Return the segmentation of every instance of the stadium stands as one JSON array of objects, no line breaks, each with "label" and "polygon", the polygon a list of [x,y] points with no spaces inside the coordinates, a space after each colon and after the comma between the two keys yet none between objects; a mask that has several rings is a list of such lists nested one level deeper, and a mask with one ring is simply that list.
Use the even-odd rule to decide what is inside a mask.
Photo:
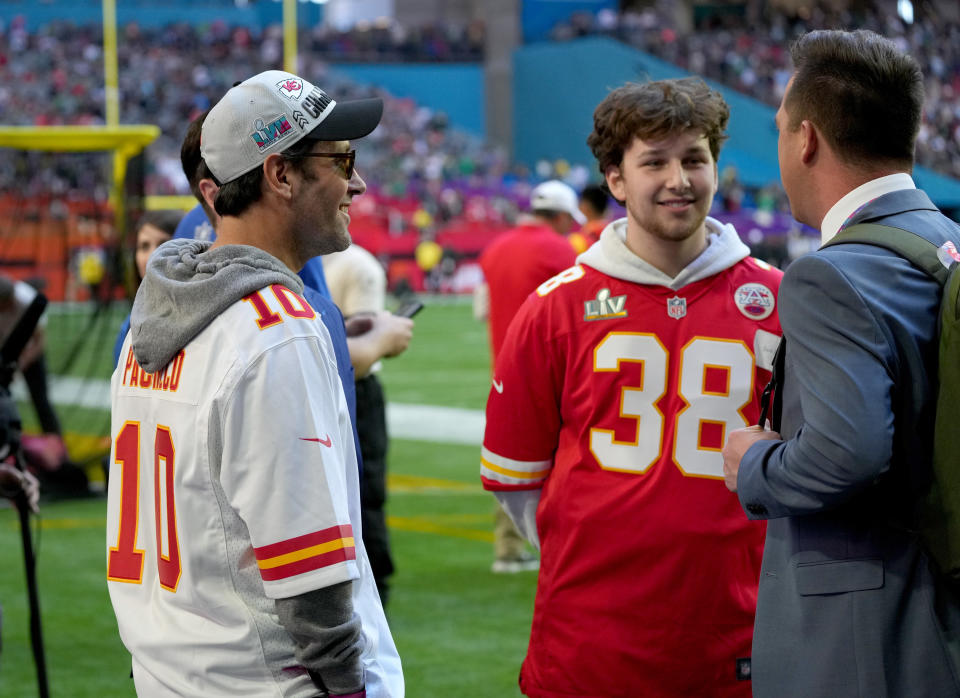
[{"label": "stadium stands", "polygon": [[670,15],[655,8],[620,13],[576,14],[553,29],[552,38],[559,41],[597,34],[615,38],[692,72],[717,81],[772,106],[778,105],[791,73],[788,49],[790,39],[812,29],[841,27],[869,29],[896,39],[920,62],[926,77],[926,102],[923,125],[917,143],[917,162],[949,176],[960,177],[960,24],[947,21],[934,21],[930,17],[908,24],[893,11],[894,3],[867,2],[858,4],[861,10],[831,10],[827,4],[815,4],[807,16],[790,17],[765,5],[758,18],[728,13],[707,16],[692,32],[681,32]]}]

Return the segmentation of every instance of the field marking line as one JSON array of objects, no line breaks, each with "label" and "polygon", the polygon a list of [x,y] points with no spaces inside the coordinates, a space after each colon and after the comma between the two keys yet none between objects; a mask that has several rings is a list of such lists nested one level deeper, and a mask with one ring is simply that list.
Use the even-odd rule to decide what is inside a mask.
[{"label": "field marking line", "polygon": [[[486,417],[482,410],[391,402],[387,404],[386,411],[388,432],[392,438],[416,440],[429,442],[479,446],[482,442]],[[70,405],[89,408],[110,409],[110,387],[108,379],[85,379],[63,376],[50,376],[50,399],[56,405]],[[29,401],[29,395],[22,377],[18,373],[11,387],[14,398],[23,401]]]},{"label": "field marking line", "polygon": [[440,494],[480,494],[484,492],[479,482],[475,483],[411,475],[388,473],[387,478],[387,485],[390,493]]},{"label": "field marking line", "polygon": [[387,524],[390,529],[433,534],[449,537],[465,539],[487,543],[493,543],[494,539],[492,531],[487,531],[455,527],[443,525],[422,517],[404,517],[391,515],[387,517]]}]

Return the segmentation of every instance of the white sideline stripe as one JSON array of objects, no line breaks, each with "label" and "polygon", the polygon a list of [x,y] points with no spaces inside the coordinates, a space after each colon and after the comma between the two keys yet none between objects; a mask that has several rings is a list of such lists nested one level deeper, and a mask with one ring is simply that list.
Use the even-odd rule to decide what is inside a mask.
[{"label": "white sideline stripe", "polygon": [[485,413],[480,410],[423,405],[394,403],[388,403],[386,412],[388,433],[392,437],[441,443],[481,446],[485,425]]},{"label": "white sideline stripe", "polygon": [[[399,403],[388,403],[386,413],[388,431],[391,437],[432,442],[480,446],[482,441],[486,416],[482,410]],[[110,385],[108,380],[81,379],[72,377],[50,376],[50,399],[56,405],[71,405],[89,408],[110,409]],[[17,374],[11,387],[12,394],[18,400],[29,401],[29,395],[22,377]]]},{"label": "white sideline stripe", "polygon": [[[55,406],[60,404],[91,408],[110,409],[110,380],[96,379],[85,379],[48,375],[50,400]],[[29,394],[22,376],[18,371],[11,386],[11,393],[16,400],[29,401]]]}]

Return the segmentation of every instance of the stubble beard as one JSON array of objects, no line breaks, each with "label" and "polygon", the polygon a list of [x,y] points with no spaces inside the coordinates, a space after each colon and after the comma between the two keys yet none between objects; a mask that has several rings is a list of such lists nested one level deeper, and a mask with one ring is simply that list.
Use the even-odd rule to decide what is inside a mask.
[{"label": "stubble beard", "polygon": [[709,211],[701,209],[698,200],[694,205],[695,210],[691,213],[693,217],[688,224],[682,225],[680,221],[671,221],[670,225],[665,225],[661,216],[651,216],[645,221],[635,217],[640,226],[648,235],[659,240],[669,242],[682,242],[697,234],[703,227]]},{"label": "stubble beard", "polygon": [[323,234],[316,240],[316,252],[311,256],[319,256],[342,251],[347,249],[353,241],[346,227],[341,230],[337,230],[330,234]]}]

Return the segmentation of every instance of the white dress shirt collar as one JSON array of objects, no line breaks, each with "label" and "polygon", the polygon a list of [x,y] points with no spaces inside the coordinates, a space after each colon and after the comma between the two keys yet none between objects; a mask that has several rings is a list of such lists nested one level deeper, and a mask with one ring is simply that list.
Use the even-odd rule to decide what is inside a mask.
[{"label": "white dress shirt collar", "polygon": [[833,238],[852,215],[869,202],[883,195],[896,191],[917,188],[911,176],[906,173],[897,173],[878,178],[867,182],[849,192],[838,201],[834,205],[826,214],[821,224],[821,245],[826,243]]}]

